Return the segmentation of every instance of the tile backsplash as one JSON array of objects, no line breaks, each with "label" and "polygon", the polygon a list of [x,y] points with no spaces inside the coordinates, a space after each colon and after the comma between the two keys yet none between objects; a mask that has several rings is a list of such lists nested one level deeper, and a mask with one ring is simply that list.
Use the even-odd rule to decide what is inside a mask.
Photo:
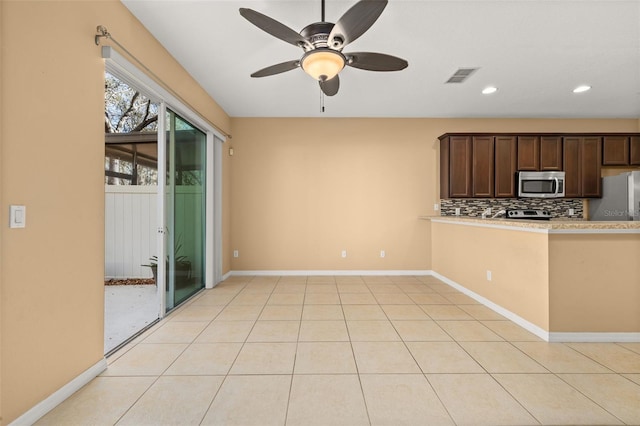
[{"label": "tile backsplash", "polygon": [[[489,199],[486,198],[482,199],[442,199],[440,207],[441,216],[452,216],[456,215],[456,208],[460,208],[460,215],[465,216],[480,217],[487,208],[492,208],[492,216],[501,210],[516,209],[541,209],[549,211],[553,217],[575,218],[579,219],[584,217],[583,204],[583,199],[569,199],[559,198],[555,199],[533,198],[511,198]],[[569,215],[569,209],[574,209],[574,215]],[[504,218],[504,214],[500,216]]]}]

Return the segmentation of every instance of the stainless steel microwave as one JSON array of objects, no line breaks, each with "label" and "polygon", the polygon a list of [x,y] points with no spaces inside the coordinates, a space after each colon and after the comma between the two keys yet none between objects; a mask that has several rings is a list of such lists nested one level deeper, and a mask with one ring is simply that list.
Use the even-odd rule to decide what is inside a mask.
[{"label": "stainless steel microwave", "polygon": [[546,172],[534,172],[518,172],[518,197],[548,198],[557,198],[565,196],[565,172],[558,172],[554,171]]}]

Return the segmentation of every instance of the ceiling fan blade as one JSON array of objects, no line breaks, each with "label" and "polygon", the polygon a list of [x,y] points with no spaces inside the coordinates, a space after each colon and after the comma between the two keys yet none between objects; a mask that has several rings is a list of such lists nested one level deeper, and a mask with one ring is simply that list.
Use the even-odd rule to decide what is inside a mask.
[{"label": "ceiling fan blade", "polygon": [[263,77],[277,74],[292,70],[300,66],[300,60],[292,60],[294,61],[289,61],[273,65],[262,69],[251,74],[251,77]]},{"label": "ceiling fan blade", "polygon": [[[352,42],[358,38],[371,27],[381,14],[387,4],[387,0],[361,0],[353,6],[336,22],[329,36],[329,46],[336,48],[342,47]],[[336,38],[343,40],[337,40]]]},{"label": "ceiling fan blade", "polygon": [[329,80],[319,81],[320,88],[325,95],[330,96],[334,96],[338,92],[340,84],[339,77],[337,74],[336,76]]},{"label": "ceiling fan blade", "polygon": [[372,71],[398,71],[408,67],[408,62],[407,61],[398,57],[380,53],[364,52],[345,53],[347,60],[347,65],[356,68]]},{"label": "ceiling fan blade", "polygon": [[305,45],[313,47],[306,39],[294,30],[279,22],[269,17],[251,9],[245,8],[240,8],[239,11],[242,16],[250,22],[259,28],[277,38],[294,45],[301,47]]}]

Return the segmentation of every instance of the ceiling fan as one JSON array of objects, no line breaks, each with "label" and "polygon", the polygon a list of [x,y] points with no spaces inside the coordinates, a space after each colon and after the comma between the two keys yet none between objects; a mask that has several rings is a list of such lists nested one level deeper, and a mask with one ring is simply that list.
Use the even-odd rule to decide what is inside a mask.
[{"label": "ceiling fan", "polygon": [[365,33],[379,17],[387,4],[388,0],[361,0],[349,9],[335,24],[325,21],[325,1],[322,0],[321,21],[306,26],[299,33],[277,21],[252,9],[240,8],[239,11],[242,16],[254,25],[273,36],[303,49],[304,53],[300,59],[284,62],[270,66],[253,73],[250,77],[263,77],[273,75],[300,68],[319,82],[320,88],[325,95],[332,96],[338,92],[340,84],[338,73],[346,66],[372,71],[398,71],[407,67],[409,62],[400,58],[382,53],[362,52],[343,53],[342,49]]}]

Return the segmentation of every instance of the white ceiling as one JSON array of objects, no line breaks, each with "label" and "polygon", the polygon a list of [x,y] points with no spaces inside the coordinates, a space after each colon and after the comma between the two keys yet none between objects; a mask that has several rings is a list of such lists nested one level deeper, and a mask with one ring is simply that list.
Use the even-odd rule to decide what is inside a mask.
[{"label": "white ceiling", "polygon": [[[298,31],[310,23],[320,21],[321,0],[201,0],[197,1],[143,0],[121,0],[124,4],[185,68],[231,117],[525,117],[640,118],[640,0],[624,1],[611,0],[471,1],[391,0],[377,22],[361,37],[346,47],[344,51],[367,51],[391,54],[408,60],[409,68],[398,72],[379,73],[347,67],[340,73],[341,85],[338,95],[325,98],[325,113],[320,112],[320,91],[318,85],[300,69],[264,78],[251,78],[250,74],[269,65],[301,58],[303,51],[262,31],[239,15],[239,7],[250,8],[269,16]],[[326,21],[335,22],[357,1],[326,0]],[[462,84],[444,84],[459,67],[480,67],[478,71]],[[580,94],[572,94],[572,89],[581,84],[591,85],[593,90]],[[494,84],[499,90],[491,95],[481,95],[481,89]]]}]

